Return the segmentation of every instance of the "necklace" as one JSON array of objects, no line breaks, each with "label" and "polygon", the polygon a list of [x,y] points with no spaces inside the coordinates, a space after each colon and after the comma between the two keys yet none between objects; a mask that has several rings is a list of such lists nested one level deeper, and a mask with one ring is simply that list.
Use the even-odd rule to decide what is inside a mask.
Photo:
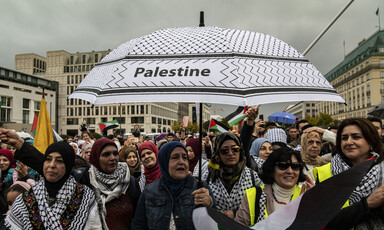
[{"label": "necklace", "polygon": [[274,193],[273,188],[272,190],[272,194],[275,201],[279,204],[285,205],[288,203],[284,202],[278,201]]}]

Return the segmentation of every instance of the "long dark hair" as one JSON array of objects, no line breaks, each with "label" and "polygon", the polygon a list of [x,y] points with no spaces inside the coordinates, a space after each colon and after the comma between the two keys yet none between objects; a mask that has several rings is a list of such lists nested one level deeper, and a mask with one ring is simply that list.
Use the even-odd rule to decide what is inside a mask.
[{"label": "long dark hair", "polygon": [[376,128],[373,125],[368,119],[364,118],[347,118],[349,119],[344,119],[340,124],[337,132],[336,143],[336,149],[338,153],[347,164],[352,165],[350,161],[344,154],[341,147],[341,138],[342,132],[344,128],[351,125],[355,125],[359,127],[360,128],[365,139],[371,147],[371,150],[379,154],[379,158],[376,160],[375,164],[377,164],[384,160],[383,151],[383,147],[380,136],[379,135]]},{"label": "long dark hair", "polygon": [[304,164],[301,157],[300,152],[294,150],[288,147],[283,147],[273,151],[268,157],[267,159],[264,163],[262,167],[262,173],[260,176],[261,180],[266,184],[273,184],[274,180],[274,176],[275,166],[277,162],[291,162],[292,155],[293,156],[295,156],[298,162],[302,164],[302,167],[300,168],[300,172],[297,183],[305,181],[306,177],[303,171],[303,166]]}]

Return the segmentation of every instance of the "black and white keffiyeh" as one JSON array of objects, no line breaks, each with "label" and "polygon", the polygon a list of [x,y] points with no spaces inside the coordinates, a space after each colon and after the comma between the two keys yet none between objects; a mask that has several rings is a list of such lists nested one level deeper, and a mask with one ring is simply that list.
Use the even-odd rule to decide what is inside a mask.
[{"label": "black and white keffiyeh", "polygon": [[[73,194],[74,194],[77,184],[74,178],[70,176],[56,195],[56,199],[53,205],[49,206],[47,198],[48,198],[48,193],[45,185],[45,181],[41,180],[34,185],[30,192],[36,199],[39,214],[43,225],[45,229],[63,229],[60,220],[70,203]],[[96,202],[95,195],[91,189],[86,186],[82,186],[84,187],[82,195],[82,199],[80,205],[69,226],[64,227],[67,229],[89,229],[92,221],[98,214],[97,204]],[[29,216],[30,203],[24,201],[23,196],[24,194],[20,194],[16,199],[5,220],[5,225],[10,229],[34,229]]]},{"label": "black and white keffiyeh", "polygon": [[97,192],[99,192],[103,203],[103,207],[105,208],[105,204],[114,199],[119,197],[126,192],[129,186],[130,178],[130,172],[128,166],[125,162],[119,162],[117,168],[113,173],[109,174],[104,173],[100,171],[95,167],[91,165],[90,172],[90,180],[91,184],[95,187]]},{"label": "black and white keffiyeh", "polygon": [[142,193],[143,192],[146,185],[146,177],[143,172],[140,176],[139,180],[138,184],[139,182],[139,186]]},{"label": "black and white keffiyeh", "polygon": [[[360,201],[364,198],[368,197],[374,190],[381,186],[383,182],[383,162],[380,163],[371,168],[369,172],[365,175],[360,183],[352,193],[349,198],[350,204],[351,205]],[[341,155],[337,154],[331,159],[331,169],[332,175],[336,175],[351,168],[340,156]],[[383,222],[378,218],[372,218],[355,227],[354,229],[379,229],[383,226]]]},{"label": "black and white keffiyeh", "polygon": [[256,186],[260,186],[262,184],[256,172],[245,167],[241,175],[239,180],[235,183],[230,193],[228,193],[223,184],[221,180],[219,179],[214,182],[211,180],[209,180],[209,185],[212,191],[215,201],[216,209],[220,211],[231,210],[237,210],[241,202],[243,196],[246,190],[254,186],[252,180],[251,173],[255,174],[254,175],[255,183]]}]

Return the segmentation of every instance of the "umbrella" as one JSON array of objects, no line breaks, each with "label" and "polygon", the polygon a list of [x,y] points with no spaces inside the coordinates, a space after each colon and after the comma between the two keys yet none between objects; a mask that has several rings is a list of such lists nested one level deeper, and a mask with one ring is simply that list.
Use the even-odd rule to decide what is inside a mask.
[{"label": "umbrella", "polygon": [[145,36],[131,40],[121,45],[112,51],[95,66],[69,97],[85,100],[95,105],[112,103],[135,102],[191,102],[229,104],[240,106],[293,101],[328,101],[345,102],[316,68],[300,53],[286,43],[269,35],[255,32],[214,27],[188,27],[186,28],[172,28],[160,30]]},{"label": "umbrella", "polygon": [[372,108],[368,113],[368,115],[369,115],[381,118],[382,120],[384,117],[384,101],[380,103]]},{"label": "umbrella", "polygon": [[[163,133],[161,134],[155,138],[156,143],[157,142],[163,139],[165,139],[168,134],[169,133]],[[175,137],[173,138],[178,138],[174,135],[176,134],[171,134]]]},{"label": "umbrella", "polygon": [[277,112],[272,114],[267,118],[270,120],[272,120],[276,122],[280,122],[288,124],[293,124],[295,122],[296,118],[295,116],[289,113],[285,112]]},{"label": "umbrella", "polygon": [[[112,51],[97,64],[69,97],[85,100],[95,105],[112,103],[135,102],[189,102],[231,104],[240,106],[293,101],[326,101],[345,102],[315,67],[300,53],[286,43],[269,35],[249,31],[228,29],[213,27],[188,27],[184,28],[172,28],[160,30],[139,38],[133,39],[121,45]],[[200,103],[200,133],[202,133],[202,107]],[[201,16],[200,25],[205,25]]]}]

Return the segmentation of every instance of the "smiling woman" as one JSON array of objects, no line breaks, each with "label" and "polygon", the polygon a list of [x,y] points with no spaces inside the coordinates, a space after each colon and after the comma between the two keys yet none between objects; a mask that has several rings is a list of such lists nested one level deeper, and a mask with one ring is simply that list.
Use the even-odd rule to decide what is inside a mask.
[{"label": "smiling woman", "polygon": [[262,170],[261,178],[266,185],[259,187],[254,187],[247,189],[243,197],[238,211],[234,220],[246,226],[252,225],[266,218],[275,211],[287,204],[297,197],[302,193],[302,189],[298,185],[299,182],[303,182],[305,179],[305,175],[303,172],[303,163],[299,153],[287,147],[283,147],[273,151],[263,165]]},{"label": "smiling woman", "polygon": [[144,173],[142,173],[139,179],[139,183],[140,189],[142,192],[146,186],[150,184],[154,181],[161,177],[161,174],[158,162],[158,153],[159,151],[155,144],[151,142],[143,142],[145,143],[141,144],[138,150],[139,156],[142,163],[144,167]]},{"label": "smiling woman", "polygon": [[69,144],[62,142],[50,144],[44,155],[40,153],[32,146],[27,143],[23,143],[16,156],[26,154],[34,155],[34,153],[39,154],[34,162],[42,162],[36,169],[39,173],[43,175],[44,179],[37,182],[30,191],[17,197],[6,217],[5,224],[10,229],[95,229],[100,228],[100,218],[97,204],[95,194],[90,188],[75,181],[75,179],[70,175],[75,161],[75,154],[73,149]]}]

